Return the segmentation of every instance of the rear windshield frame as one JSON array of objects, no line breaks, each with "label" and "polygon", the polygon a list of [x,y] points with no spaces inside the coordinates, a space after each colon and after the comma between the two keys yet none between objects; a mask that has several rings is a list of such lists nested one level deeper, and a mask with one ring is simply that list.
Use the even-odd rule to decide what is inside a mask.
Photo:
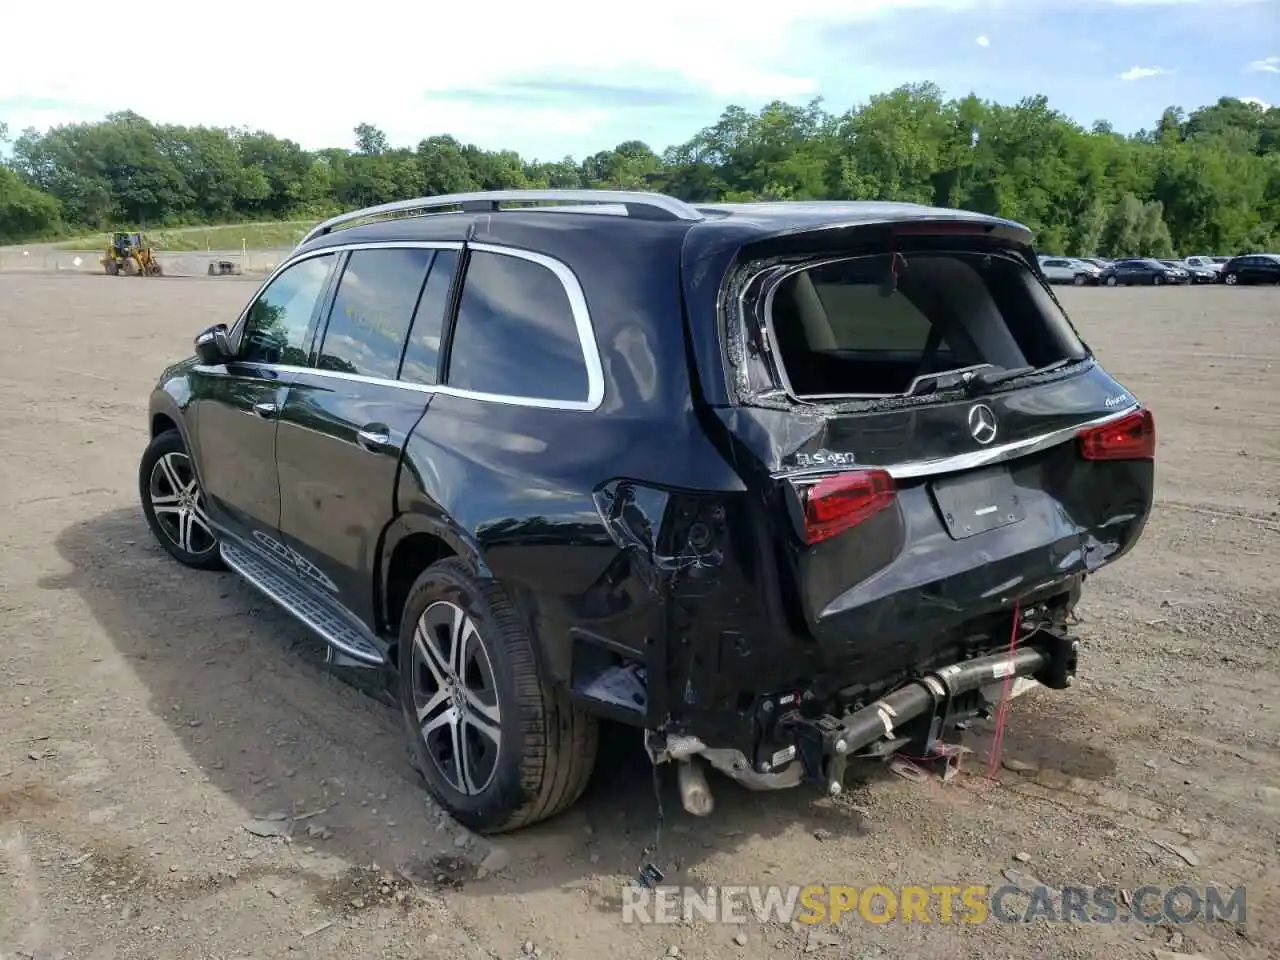
[{"label": "rear windshield frame", "polygon": [[[947,401],[965,394],[961,383],[941,383],[929,393],[913,395],[908,391],[865,393],[796,393],[788,373],[773,323],[773,300],[779,285],[798,273],[851,261],[887,261],[889,250],[866,249],[746,261],[730,272],[723,287],[721,333],[729,392],[739,402],[776,407],[815,406],[844,409],[884,409]],[[1094,356],[1051,288],[1021,254],[1003,245],[967,244],[961,246],[930,244],[919,249],[898,248],[905,257],[997,257],[1009,263],[1035,285],[1033,295],[1053,338],[1062,349],[1063,359],[1000,384],[995,390],[1013,389],[1075,375],[1094,363]],[[941,373],[955,381],[964,368],[953,368]],[[936,378],[935,372],[915,380]]]}]

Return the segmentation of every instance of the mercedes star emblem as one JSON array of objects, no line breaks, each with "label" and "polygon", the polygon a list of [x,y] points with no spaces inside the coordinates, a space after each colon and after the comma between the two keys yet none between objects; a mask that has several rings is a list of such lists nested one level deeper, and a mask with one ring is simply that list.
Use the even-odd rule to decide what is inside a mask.
[{"label": "mercedes star emblem", "polygon": [[984,445],[991,443],[997,435],[997,420],[991,408],[984,404],[979,403],[970,408],[968,415],[968,425],[971,435],[979,444]]}]

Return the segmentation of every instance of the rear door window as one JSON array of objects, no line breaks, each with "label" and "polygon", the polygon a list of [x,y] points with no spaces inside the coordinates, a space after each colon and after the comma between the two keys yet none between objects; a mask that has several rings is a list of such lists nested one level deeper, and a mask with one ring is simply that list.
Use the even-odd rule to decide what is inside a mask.
[{"label": "rear door window", "polygon": [[571,302],[562,280],[548,267],[520,256],[473,250],[466,269],[449,356],[447,382],[450,387],[481,394],[547,401],[587,402],[589,383],[586,361]]},{"label": "rear door window", "polygon": [[341,277],[316,365],[318,369],[393,380],[397,377],[406,338],[433,254],[433,250],[416,248],[381,248],[353,250]]},{"label": "rear door window", "polygon": [[803,269],[780,281],[770,295],[770,325],[791,391],[798,396],[889,396],[909,391],[916,380],[927,375],[988,365],[1001,369],[1036,368],[1087,354],[1059,309],[1028,267],[1011,257],[958,253],[917,253],[898,259],[896,271],[890,269],[888,256],[854,258]]},{"label": "rear door window", "polygon": [[438,381],[438,365],[445,317],[449,304],[449,298],[459,254],[451,250],[443,250],[436,253],[420,298],[406,347],[400,374],[400,380],[425,385],[435,385]]}]

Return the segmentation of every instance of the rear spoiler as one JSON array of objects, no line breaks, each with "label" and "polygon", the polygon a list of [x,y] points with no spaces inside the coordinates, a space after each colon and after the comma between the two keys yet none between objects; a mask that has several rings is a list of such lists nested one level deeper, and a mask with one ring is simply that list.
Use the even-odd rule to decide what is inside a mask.
[{"label": "rear spoiler", "polygon": [[[832,204],[831,220],[797,219],[769,232],[761,232],[762,220],[756,220],[738,236],[725,227],[737,220],[750,220],[750,213],[738,211],[751,205],[733,206],[734,218],[706,221],[718,228],[718,236],[709,239],[698,253],[699,260],[736,249],[742,259],[749,260],[866,246],[892,246],[897,239],[954,238],[966,237],[988,239],[1016,249],[1034,262],[1034,235],[1029,228],[1017,222],[964,211],[948,214],[935,209],[904,213],[900,205],[878,217],[864,212],[857,216],[840,216],[839,204]],[[706,229],[696,224],[691,233]]]}]

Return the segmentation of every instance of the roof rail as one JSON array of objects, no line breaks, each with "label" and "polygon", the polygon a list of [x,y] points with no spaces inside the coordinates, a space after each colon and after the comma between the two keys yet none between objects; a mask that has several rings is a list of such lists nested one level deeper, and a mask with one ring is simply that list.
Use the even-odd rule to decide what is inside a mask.
[{"label": "roof rail", "polygon": [[500,209],[499,204],[506,202],[549,202],[618,205],[625,207],[628,216],[646,219],[697,221],[705,218],[693,206],[664,194],[635,191],[572,189],[527,190],[503,190],[462,193],[402,200],[347,212],[320,223],[306,234],[299,246],[331,232],[334,228],[347,223],[415,212],[427,212],[453,206],[460,206],[463,212],[492,212]]}]

